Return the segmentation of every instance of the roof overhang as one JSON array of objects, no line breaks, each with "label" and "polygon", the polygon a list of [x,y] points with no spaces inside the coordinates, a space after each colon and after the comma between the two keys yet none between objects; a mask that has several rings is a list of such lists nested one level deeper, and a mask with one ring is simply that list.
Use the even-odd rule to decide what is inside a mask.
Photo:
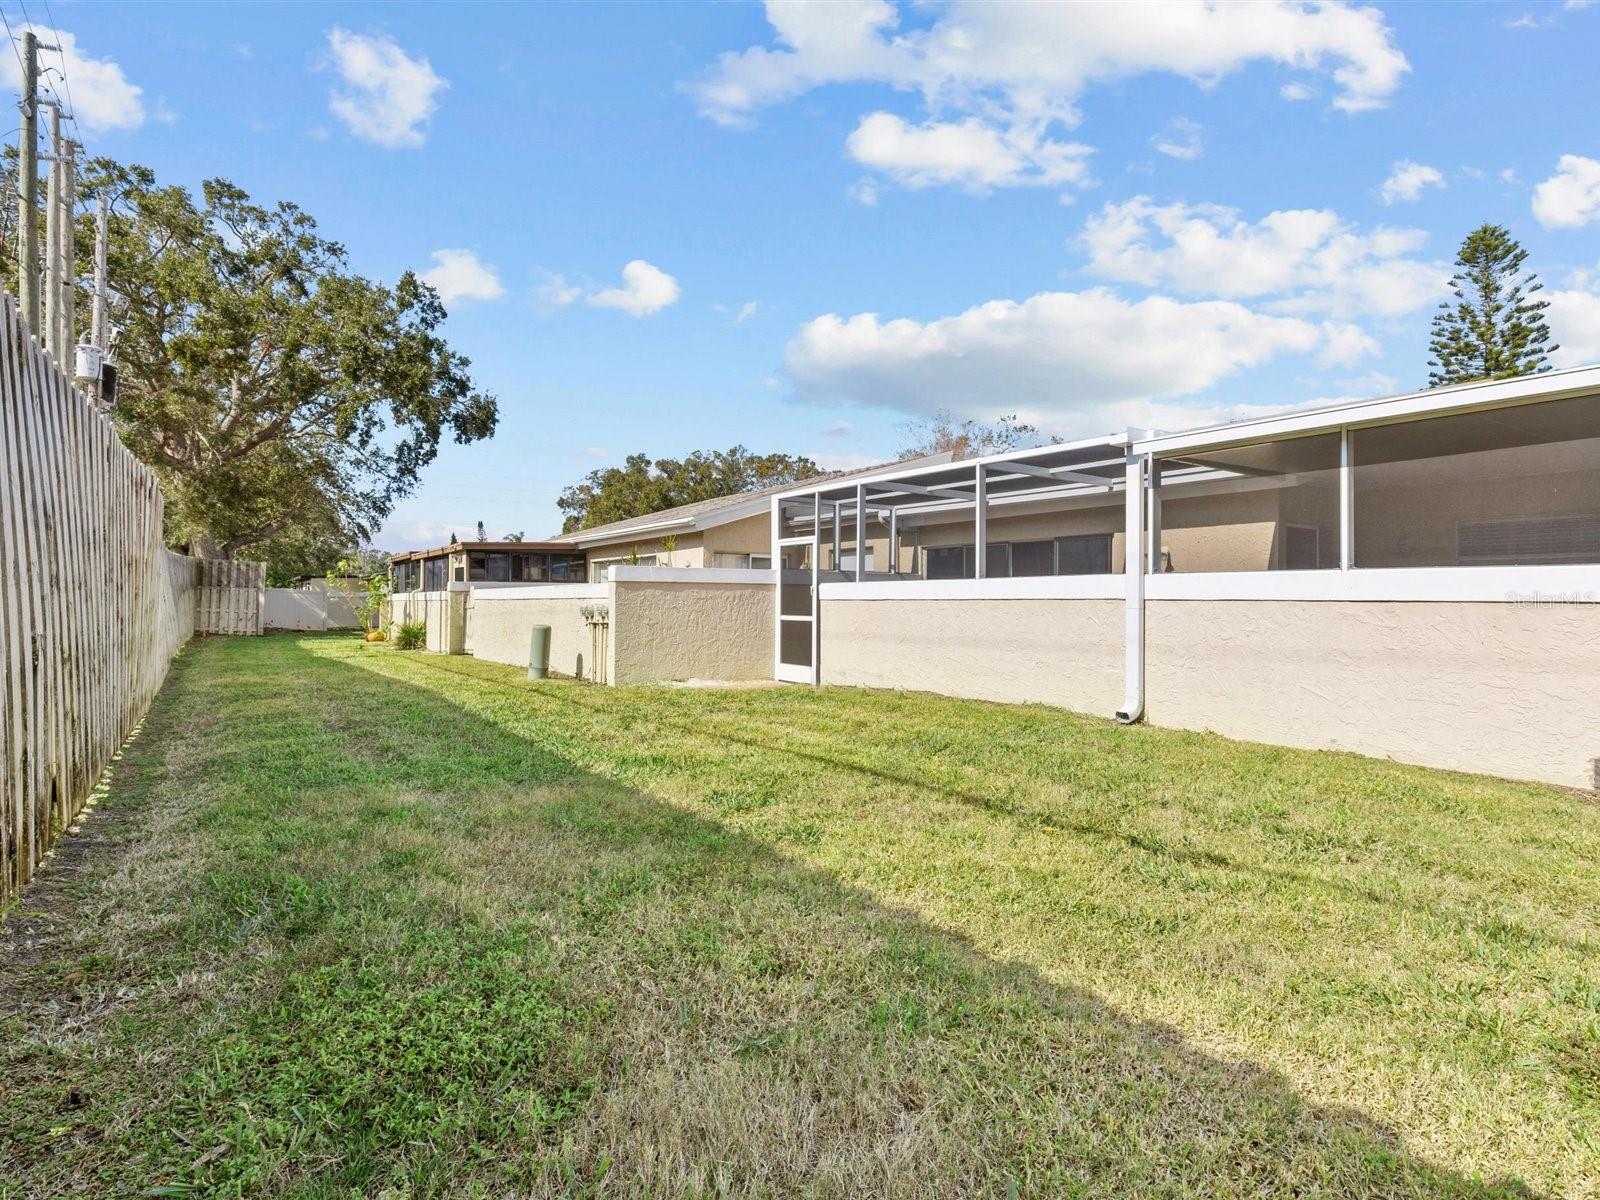
[{"label": "roof overhang", "polygon": [[1161,433],[1133,441],[1134,452],[1161,455],[1200,449],[1219,449],[1248,443],[1333,432],[1346,427],[1382,425],[1426,417],[1485,410],[1600,392],[1600,366],[1587,366],[1556,372],[1423,390],[1397,396],[1318,407],[1176,433]]}]

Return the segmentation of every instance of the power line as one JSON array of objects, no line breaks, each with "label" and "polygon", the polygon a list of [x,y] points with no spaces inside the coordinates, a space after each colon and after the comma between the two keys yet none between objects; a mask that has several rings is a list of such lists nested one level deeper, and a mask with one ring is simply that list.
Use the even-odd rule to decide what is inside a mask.
[{"label": "power line", "polygon": [[23,75],[27,74],[20,52],[17,47],[15,36],[5,15],[3,8],[0,8],[0,22],[3,22],[8,39]]},{"label": "power line", "polygon": [[62,32],[54,17],[49,0],[44,0],[45,10],[57,43],[57,52],[61,61],[60,73],[68,105],[68,117],[74,124],[81,140],[82,128],[76,117],[76,107],[72,96],[65,58],[65,46],[62,40]]}]

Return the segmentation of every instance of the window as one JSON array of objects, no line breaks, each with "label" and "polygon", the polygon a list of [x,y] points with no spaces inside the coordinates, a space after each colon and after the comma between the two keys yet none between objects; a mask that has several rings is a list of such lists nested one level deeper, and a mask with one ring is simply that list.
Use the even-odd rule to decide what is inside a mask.
[{"label": "window", "polygon": [[448,584],[448,557],[436,556],[425,560],[422,565],[422,589],[429,591],[445,591]]},{"label": "window", "polygon": [[931,547],[926,550],[926,577],[931,580],[972,578],[972,546],[956,546],[951,547]]},{"label": "window", "polygon": [[732,552],[713,552],[713,567],[732,569],[771,569],[772,559],[770,555]]},{"label": "window", "polygon": [[1321,564],[1321,532],[1319,528],[1299,525],[1285,525],[1280,543],[1282,557],[1281,568],[1291,570],[1318,569]]},{"label": "window", "polygon": [[[1189,572],[1327,569],[1338,567],[1340,434],[1329,433],[1177,455],[1160,461],[1160,535],[1163,570]],[[1063,564],[1061,573],[1076,573]]]},{"label": "window", "polygon": [[1427,419],[1352,431],[1354,564],[1358,567],[1404,567],[1600,563],[1600,397],[1589,396]]},{"label": "window", "polygon": [[587,566],[587,556],[583,554],[555,554],[550,557],[549,575],[553,582],[581,582],[585,578]]},{"label": "window", "polygon": [[1112,535],[1107,534],[1064,536],[1056,539],[1055,546],[1057,560],[1056,573],[1060,575],[1086,575],[1107,574],[1111,572]]},{"label": "window", "polygon": [[607,569],[614,566],[652,566],[656,565],[657,560],[655,555],[639,555],[636,560],[631,557],[610,558],[590,563],[591,582],[605,582]]},{"label": "window", "polygon": [[1026,542],[1013,542],[1010,547],[1010,575],[1017,577],[1028,577],[1047,576],[1055,574],[1055,544],[1048,540]]}]

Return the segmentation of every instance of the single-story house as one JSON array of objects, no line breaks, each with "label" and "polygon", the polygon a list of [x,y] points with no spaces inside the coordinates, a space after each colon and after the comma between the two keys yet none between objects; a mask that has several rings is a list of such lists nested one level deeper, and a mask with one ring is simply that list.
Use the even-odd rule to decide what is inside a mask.
[{"label": "single-story house", "polygon": [[586,556],[566,541],[518,542],[495,541],[456,541],[441,547],[397,553],[391,556],[391,590],[395,592],[444,591],[450,582],[538,583],[583,581],[586,577]]},{"label": "single-story house", "polygon": [[1032,701],[1281,744],[1348,749],[1426,764],[1593,787],[1600,779],[1600,366],[1349,403],[1179,432],[1132,430],[1014,453],[795,487],[772,498],[770,518],[781,567],[773,635],[774,677],[793,682],[897,687],[1000,700]]},{"label": "single-story house", "polygon": [[[450,582],[521,583],[601,582],[609,568],[622,565],[767,570],[773,568],[770,513],[772,497],[796,485],[788,484],[706,500],[556,536],[537,542],[456,542],[440,547],[391,555],[391,584],[393,592],[443,592]],[[949,463],[952,456],[942,453],[872,467],[821,475],[806,484],[841,483],[892,470]]]}]

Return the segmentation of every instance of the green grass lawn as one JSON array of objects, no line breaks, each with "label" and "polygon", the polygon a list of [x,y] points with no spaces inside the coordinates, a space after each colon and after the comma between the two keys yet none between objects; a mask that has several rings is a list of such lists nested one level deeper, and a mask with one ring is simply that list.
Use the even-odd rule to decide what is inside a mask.
[{"label": "green grass lawn", "polygon": [[186,651],[96,812],[0,929],[0,1196],[223,1195],[339,1196],[1600,1196],[1600,808],[1558,790],[1112,723],[1059,711],[868,691],[616,689],[527,681],[508,668],[325,637],[204,640]]}]

